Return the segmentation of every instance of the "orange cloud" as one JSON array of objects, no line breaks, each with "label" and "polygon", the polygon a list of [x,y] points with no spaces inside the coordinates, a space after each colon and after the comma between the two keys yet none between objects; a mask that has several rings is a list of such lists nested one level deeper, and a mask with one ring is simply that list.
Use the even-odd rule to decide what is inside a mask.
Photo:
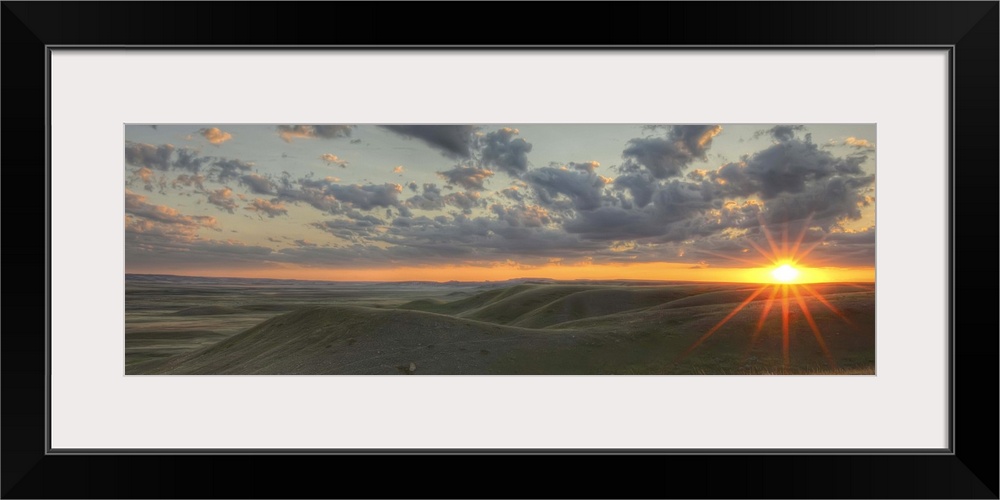
[{"label": "orange cloud", "polygon": [[229,140],[233,137],[230,133],[225,132],[216,127],[210,128],[203,128],[198,131],[204,138],[214,145],[219,145]]},{"label": "orange cloud", "polygon": [[348,162],[334,154],[326,153],[319,158],[330,164],[335,164],[345,168]]},{"label": "orange cloud", "polygon": [[283,202],[273,202],[259,198],[255,198],[251,204],[245,207],[245,210],[266,214],[268,217],[272,218],[277,215],[287,215],[287,209]]},{"label": "orange cloud", "polygon": [[861,148],[871,149],[875,147],[874,143],[873,143],[865,139],[849,137],[844,140],[844,145],[855,147],[860,149]]}]

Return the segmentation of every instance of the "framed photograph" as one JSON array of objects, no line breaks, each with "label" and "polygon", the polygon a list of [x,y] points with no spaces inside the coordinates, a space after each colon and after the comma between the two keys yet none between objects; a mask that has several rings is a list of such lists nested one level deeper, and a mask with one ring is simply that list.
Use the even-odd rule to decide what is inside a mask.
[{"label": "framed photograph", "polygon": [[[298,497],[318,483],[263,477],[247,484],[230,475],[253,457],[255,470],[295,471],[306,461],[356,474],[378,457],[399,484],[347,487],[333,496],[444,496],[401,462],[417,454],[475,469],[479,460],[569,460],[568,455],[592,455],[580,473],[599,478],[574,487],[526,472],[551,489],[527,495],[672,496],[674,486],[642,481],[625,494],[609,470],[695,465],[697,472],[676,478],[681,497],[998,497],[995,436],[996,401],[971,390],[996,381],[996,335],[994,314],[958,305],[957,283],[970,287],[962,297],[996,292],[955,276],[980,245],[957,248],[956,227],[970,227],[997,194],[997,2],[868,4],[849,14],[842,3],[729,4],[721,43],[689,26],[671,34],[643,19],[615,47],[583,35],[571,45],[514,45],[487,34],[501,14],[459,44],[443,44],[405,20],[427,17],[445,6],[356,4],[325,4],[338,18],[335,40],[319,36],[321,4],[115,4],[7,2],[3,12],[7,104],[38,99],[33,107],[5,106],[7,184],[30,171],[45,191],[45,234],[31,253],[18,238],[6,248],[20,258],[44,257],[45,279],[36,293],[16,294],[7,306],[45,314],[37,335],[7,334],[4,341],[4,498],[67,496]],[[578,14],[597,23],[634,18],[636,6],[581,5]],[[677,20],[701,18],[719,4],[656,4]],[[512,483],[491,489],[487,496],[526,496]],[[38,200],[8,204],[9,218]],[[177,22],[192,23],[194,35],[181,35]],[[524,27],[546,27],[542,14]],[[36,215],[25,234],[38,234]],[[247,36],[238,26],[262,26]]]}]

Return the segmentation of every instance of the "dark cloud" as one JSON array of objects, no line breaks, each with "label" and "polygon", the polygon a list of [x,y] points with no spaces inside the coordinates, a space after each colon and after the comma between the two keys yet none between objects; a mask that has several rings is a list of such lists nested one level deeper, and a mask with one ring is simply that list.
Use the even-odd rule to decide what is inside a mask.
[{"label": "dark cloud", "polygon": [[419,185],[415,182],[412,181],[407,184],[407,186],[410,190],[414,192],[418,192],[419,188]]},{"label": "dark cloud", "polygon": [[279,137],[286,142],[291,142],[296,138],[324,138],[329,139],[345,137],[350,137],[353,126],[347,125],[277,125],[277,129]]},{"label": "dark cloud", "polygon": [[525,200],[525,196],[521,190],[518,186],[511,186],[500,190],[500,195],[509,199],[513,200],[517,202],[521,202]]},{"label": "dark cloud", "polygon": [[771,146],[750,156],[745,162],[727,164],[715,175],[726,182],[726,191],[731,194],[745,196],[757,192],[763,200],[771,199],[782,193],[798,193],[804,191],[808,183],[828,178],[835,175],[864,175],[860,166],[867,158],[863,156],[836,157],[812,143],[796,139],[792,139]]},{"label": "dark cloud", "polygon": [[627,190],[631,195],[635,205],[641,208],[649,204],[652,200],[653,195],[658,187],[658,182],[647,172],[634,172],[620,175],[614,179],[614,188],[622,190]]},{"label": "dark cloud", "polygon": [[126,141],[124,150],[126,163],[133,166],[149,168],[155,170],[167,170],[172,166],[171,159],[176,147],[170,144],[155,146],[150,144],[136,143],[130,141]]},{"label": "dark cloud", "polygon": [[437,172],[439,176],[445,179],[447,184],[460,186],[467,190],[476,190],[481,191],[485,189],[484,184],[485,180],[494,175],[493,171],[483,168],[479,168],[471,166],[465,166],[457,165],[450,170]]},{"label": "dark cloud", "polygon": [[522,138],[516,137],[520,132],[516,129],[507,127],[486,134],[480,138],[481,160],[483,165],[490,166],[514,176],[519,176],[528,170],[527,154],[532,150],[532,145]]},{"label": "dark cloud", "polygon": [[643,137],[630,140],[622,154],[626,161],[621,168],[623,172],[635,172],[644,167],[654,178],[661,179],[677,176],[691,163],[696,160],[705,160],[707,151],[711,146],[713,138],[721,132],[721,125],[678,125],[671,128],[665,137]]},{"label": "dark cloud", "polygon": [[769,129],[761,130],[756,131],[753,136],[755,139],[765,135],[770,135],[775,140],[779,142],[787,142],[795,137],[795,132],[805,130],[805,125],[777,125]]},{"label": "dark cloud", "polygon": [[[415,209],[426,210],[435,210],[443,208],[445,204],[444,197],[435,183],[425,183],[423,186],[423,192],[410,198],[406,202],[407,206]],[[411,183],[414,187],[417,183]],[[411,185],[411,189],[415,190]]]},{"label": "dark cloud", "polygon": [[550,167],[543,167],[531,170],[522,177],[532,188],[543,206],[553,206],[557,196],[563,195],[569,198],[576,210],[592,210],[600,206],[602,201],[602,193],[607,182],[602,178],[592,173],[573,171],[567,169]]},{"label": "dark cloud", "polygon": [[441,151],[444,155],[454,158],[463,159],[471,157],[474,144],[474,134],[476,127],[469,125],[382,125],[383,128],[405,137],[416,138]]},{"label": "dark cloud", "polygon": [[563,227],[567,233],[576,234],[589,240],[626,240],[658,236],[664,234],[664,229],[661,225],[655,224],[650,211],[646,210],[631,210],[618,207],[605,206],[595,210],[577,213],[575,218],[564,223]]},{"label": "dark cloud", "polygon": [[202,166],[210,161],[210,158],[206,157],[199,157],[197,151],[186,148],[182,148],[177,151],[177,158],[172,166],[177,169],[187,170],[195,174],[196,174],[201,170]]},{"label": "dark cloud", "polygon": [[327,192],[341,202],[348,203],[353,207],[362,210],[371,210],[377,207],[388,208],[401,206],[398,196],[402,191],[402,186],[390,183],[379,185],[346,185],[332,184],[327,186]]},{"label": "dark cloud", "polygon": [[237,159],[231,159],[221,158],[214,161],[213,166],[218,169],[217,176],[218,181],[223,182],[234,180],[238,180],[242,177],[243,173],[251,170],[254,164],[249,162],[245,162]]},{"label": "dark cloud", "polygon": [[369,237],[374,236],[378,233],[377,228],[386,225],[384,221],[376,217],[355,212],[346,218],[336,219],[312,223],[311,226],[326,232],[339,238],[354,242],[359,242],[364,241]]},{"label": "dark cloud", "polygon": [[333,195],[327,192],[329,186],[332,185],[332,181],[308,179],[300,179],[296,184],[287,176],[283,176],[280,180],[277,192],[279,200],[291,202],[302,202],[312,206],[320,211],[334,213],[339,211],[341,205]]},{"label": "dark cloud", "polygon": [[701,213],[712,208],[711,199],[706,199],[700,184],[674,180],[659,188],[653,197],[653,208],[660,222],[672,222],[688,218],[693,215]]},{"label": "dark cloud", "polygon": [[270,179],[255,173],[251,173],[240,177],[240,183],[250,189],[250,192],[257,194],[275,194],[276,184]]},{"label": "dark cloud", "polygon": [[187,187],[191,187],[193,186],[200,190],[204,190],[204,183],[207,178],[203,175],[196,175],[180,174],[171,183],[172,188],[176,189],[182,186]]},{"label": "dark cloud", "polygon": [[[451,219],[420,217],[395,219],[387,234],[379,235],[377,240],[397,246],[390,251],[443,263],[452,262],[454,258],[489,261],[503,260],[516,257],[520,259],[535,257],[565,257],[569,254],[585,254],[599,248],[557,228],[532,224],[530,212],[517,213],[517,209],[504,208],[504,218],[457,216]],[[511,224],[512,217],[517,220],[518,224]]]},{"label": "dark cloud", "polygon": [[843,218],[854,220],[861,219],[861,208],[872,204],[875,199],[865,193],[864,188],[874,185],[875,175],[852,177],[836,176],[812,184],[807,188],[796,194],[777,197],[765,203],[767,222],[776,223],[799,220],[812,216],[817,221],[826,221],[827,228],[833,225],[836,219]]}]

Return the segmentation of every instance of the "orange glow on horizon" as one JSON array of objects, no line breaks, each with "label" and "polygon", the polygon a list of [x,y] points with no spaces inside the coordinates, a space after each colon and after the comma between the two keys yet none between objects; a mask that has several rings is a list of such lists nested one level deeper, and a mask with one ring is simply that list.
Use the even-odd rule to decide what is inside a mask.
[{"label": "orange glow on horizon", "polygon": [[[755,282],[768,283],[756,290],[719,322],[693,343],[675,362],[680,362],[720,329],[768,288],[772,288],[750,339],[751,349],[756,341],[779,294],[780,300],[781,333],[783,366],[786,371],[790,368],[790,304],[793,299],[809,326],[815,339],[831,369],[837,370],[837,364],[829,349],[805,299],[806,294],[814,298],[837,315],[849,325],[854,326],[852,322],[820,293],[810,287],[807,283],[835,281],[829,269],[798,267],[799,263],[814,249],[823,242],[825,236],[800,253],[800,247],[812,219],[810,214],[793,245],[789,248],[788,223],[784,224],[780,247],[760,215],[761,229],[770,247],[771,253],[749,239],[749,244],[763,257],[772,263],[775,267],[747,270],[748,275],[755,274]],[[869,269],[871,276],[873,283],[874,269]]]},{"label": "orange glow on horizon", "polygon": [[[427,281],[437,282],[458,281],[500,281],[522,278],[545,278],[557,280],[617,280],[688,281],[746,283],[774,283],[773,267],[747,268],[691,268],[690,264],[672,263],[637,263],[633,264],[601,264],[524,266],[512,265],[483,266],[463,265],[427,267],[410,266],[386,268],[338,269],[291,266],[259,269],[161,269],[151,268],[126,270],[131,274],[165,274],[212,277],[253,278],[328,281]],[[795,283],[852,282],[874,282],[874,268],[797,268],[801,272]]]}]

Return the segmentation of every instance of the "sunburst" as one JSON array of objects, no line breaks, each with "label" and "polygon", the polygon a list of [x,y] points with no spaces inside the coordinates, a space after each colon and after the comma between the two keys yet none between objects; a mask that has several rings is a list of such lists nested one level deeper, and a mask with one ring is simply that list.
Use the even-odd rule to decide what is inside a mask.
[{"label": "sunburst", "polygon": [[[808,217],[795,240],[789,246],[788,223],[783,224],[782,238],[779,244],[761,216],[759,216],[760,226],[769,247],[770,252],[754,241],[747,240],[750,246],[763,256],[772,267],[770,275],[773,282],[764,284],[756,289],[720,321],[699,338],[680,356],[679,361],[688,356],[753,301],[768,292],[760,315],[750,339],[751,346],[756,342],[771,312],[776,304],[780,305],[783,368],[787,371],[790,366],[790,313],[793,306],[797,306],[809,326],[818,345],[831,368],[836,369],[837,365],[830,351],[806,301],[807,296],[814,298],[851,326],[854,325],[848,318],[816,290],[805,283],[798,283],[802,260],[825,240],[825,236],[806,248],[802,249],[802,244],[811,222],[813,216]],[[747,263],[758,264],[746,259],[733,258],[712,253],[716,255]]]}]

